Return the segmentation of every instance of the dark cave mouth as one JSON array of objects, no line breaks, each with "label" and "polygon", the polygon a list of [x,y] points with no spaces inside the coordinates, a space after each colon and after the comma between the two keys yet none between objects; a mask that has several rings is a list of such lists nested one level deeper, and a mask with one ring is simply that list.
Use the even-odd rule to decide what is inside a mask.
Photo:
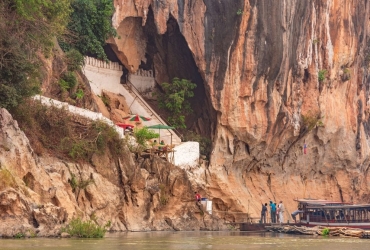
[{"label": "dark cave mouth", "polygon": [[[160,84],[164,82],[170,83],[174,77],[190,80],[198,86],[194,90],[194,97],[189,100],[193,111],[192,113],[186,116],[186,130],[180,130],[182,134],[190,130],[195,132],[200,135],[210,138],[212,134],[211,127],[215,111],[210,103],[210,99],[205,89],[204,81],[195,62],[194,58],[175,18],[171,16],[167,22],[167,31],[162,35],[157,33],[157,29],[154,20],[154,16],[152,8],[150,6],[145,26],[141,26],[146,40],[146,48],[145,55],[146,61],[141,61],[139,69],[153,72],[158,90],[161,91]],[[150,105],[158,114],[166,119],[169,116],[162,110],[160,110],[156,101],[151,100],[147,100]],[[117,61],[117,56],[108,49],[106,50],[109,59],[113,61]],[[123,66],[124,70],[124,74],[122,78],[125,79],[129,71]]]}]

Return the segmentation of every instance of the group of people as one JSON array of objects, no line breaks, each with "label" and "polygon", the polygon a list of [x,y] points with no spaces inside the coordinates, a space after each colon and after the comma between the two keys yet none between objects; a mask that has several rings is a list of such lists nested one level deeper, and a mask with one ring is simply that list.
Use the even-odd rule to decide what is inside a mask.
[{"label": "group of people", "polygon": [[160,140],[162,141],[158,144],[157,140],[154,140],[153,144],[153,148],[158,147],[158,150],[163,150],[165,148],[165,144],[163,140]]},{"label": "group of people", "polygon": [[[271,223],[284,223],[284,215],[285,209],[284,205],[282,201],[277,205],[277,204],[270,201],[269,207],[270,206]],[[262,204],[261,215],[261,223],[266,223],[266,218],[268,214],[268,207],[267,209],[268,204],[266,203],[264,204]]]}]

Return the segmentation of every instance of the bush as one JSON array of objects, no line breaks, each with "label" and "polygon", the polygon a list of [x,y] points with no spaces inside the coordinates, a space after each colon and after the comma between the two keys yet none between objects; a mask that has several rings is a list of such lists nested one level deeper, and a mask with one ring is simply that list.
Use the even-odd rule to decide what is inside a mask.
[{"label": "bush", "polygon": [[146,149],[147,147],[147,141],[151,139],[158,138],[159,136],[159,134],[154,132],[146,127],[140,128],[142,129],[136,128],[134,130],[134,136],[136,140],[137,144],[136,152],[140,152]]},{"label": "bush", "polygon": [[318,74],[318,80],[321,82],[325,80],[327,72],[327,70],[320,70]]},{"label": "bush", "polygon": [[313,114],[309,112],[308,114],[304,115],[302,115],[303,127],[304,127],[309,131],[310,131],[316,127],[320,127],[324,126],[323,122],[322,121],[323,117],[319,117],[321,116],[318,114]]},{"label": "bush", "polygon": [[61,232],[65,232],[72,236],[82,238],[102,238],[104,237],[108,227],[110,227],[110,222],[103,226],[100,226],[96,223],[90,220],[86,221],[83,221],[79,218],[75,218],[77,219],[72,219],[68,225],[64,228],[62,228]]},{"label": "bush", "polygon": [[77,79],[75,73],[73,72],[68,71],[64,73],[62,77],[59,81],[59,84],[62,90],[64,91],[68,91],[74,87],[75,87],[77,83]]},{"label": "bush", "polygon": [[328,236],[330,232],[330,229],[328,228],[324,228],[322,231],[322,235],[324,236]]},{"label": "bush", "polygon": [[75,49],[71,49],[65,53],[66,57],[66,62],[68,66],[68,70],[70,71],[74,71],[82,69],[81,68],[84,64],[84,58],[82,54],[77,50]]},{"label": "bush", "polygon": [[185,115],[186,115],[192,112],[188,99],[194,96],[193,89],[195,89],[197,85],[188,80],[184,79],[180,79],[176,77],[172,81],[172,83],[162,83],[161,86],[164,91],[164,94],[160,95],[158,100],[160,108],[164,109],[170,112],[170,116],[168,118],[170,125],[175,127],[182,128],[186,128],[185,121]]}]

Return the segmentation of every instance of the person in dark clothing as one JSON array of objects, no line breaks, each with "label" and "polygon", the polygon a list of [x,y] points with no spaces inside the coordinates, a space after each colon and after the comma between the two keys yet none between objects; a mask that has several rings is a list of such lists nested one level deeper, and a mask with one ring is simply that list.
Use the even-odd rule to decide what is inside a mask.
[{"label": "person in dark clothing", "polygon": [[261,216],[261,223],[267,224],[266,223],[266,216],[268,212],[267,209],[267,203],[263,204],[262,203]]}]

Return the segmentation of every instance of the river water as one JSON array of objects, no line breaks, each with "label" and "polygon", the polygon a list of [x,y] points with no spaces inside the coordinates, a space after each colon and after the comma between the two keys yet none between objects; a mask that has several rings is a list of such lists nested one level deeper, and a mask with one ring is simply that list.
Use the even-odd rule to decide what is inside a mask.
[{"label": "river water", "polygon": [[18,239],[4,239],[0,240],[0,250],[9,250],[22,249],[29,250],[33,249],[42,250],[63,250],[67,249],[90,250],[114,250],[119,249],[142,250],[164,250],[168,249],[175,250],[185,249],[190,250],[229,250],[254,249],[297,250],[295,249],[325,250],[329,249],[336,250],[345,250],[370,249],[370,239],[365,239],[334,237],[291,235],[274,233],[227,232],[209,232],[202,231],[198,232],[159,232],[115,233],[106,234],[106,237],[102,239],[66,239],[44,238]]}]

